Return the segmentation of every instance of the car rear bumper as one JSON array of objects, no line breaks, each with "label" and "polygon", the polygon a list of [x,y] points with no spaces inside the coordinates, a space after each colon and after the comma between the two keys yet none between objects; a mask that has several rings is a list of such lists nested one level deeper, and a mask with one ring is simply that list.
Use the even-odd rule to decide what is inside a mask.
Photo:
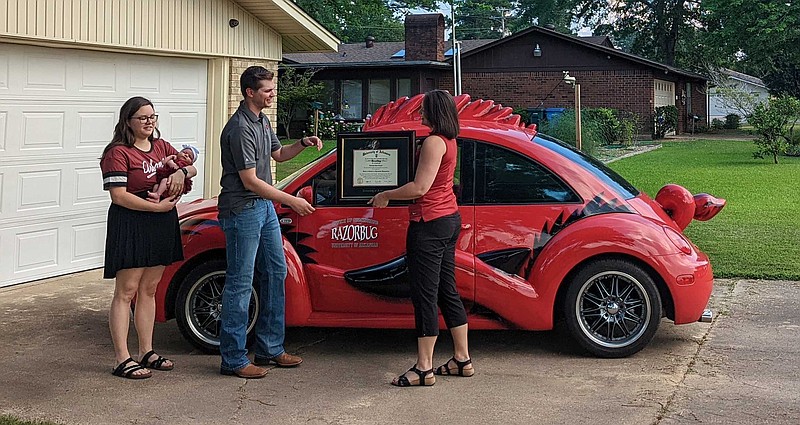
[{"label": "car rear bumper", "polygon": [[666,272],[662,274],[670,291],[673,300],[675,325],[703,321],[713,287],[713,273],[708,257],[703,253],[695,250],[691,255],[678,254],[659,257]]}]

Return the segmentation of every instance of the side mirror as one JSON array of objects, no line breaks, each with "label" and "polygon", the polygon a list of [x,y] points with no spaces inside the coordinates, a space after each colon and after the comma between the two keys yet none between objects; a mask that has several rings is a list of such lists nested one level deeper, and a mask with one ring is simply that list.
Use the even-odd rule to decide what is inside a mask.
[{"label": "side mirror", "polygon": [[298,191],[296,196],[300,197],[306,200],[310,205],[315,206],[315,200],[314,191],[312,186],[304,186]]}]

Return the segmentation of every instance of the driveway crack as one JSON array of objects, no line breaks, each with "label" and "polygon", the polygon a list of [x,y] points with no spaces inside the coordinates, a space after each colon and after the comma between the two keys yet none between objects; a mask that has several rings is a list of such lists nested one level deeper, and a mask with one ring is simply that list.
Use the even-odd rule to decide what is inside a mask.
[{"label": "driveway crack", "polygon": [[687,377],[694,369],[694,367],[700,357],[700,353],[706,342],[709,338],[711,332],[722,318],[724,314],[722,312],[728,313],[728,302],[734,291],[738,281],[734,281],[724,293],[725,299],[719,307],[719,314],[716,319],[712,322],[702,337],[697,343],[697,347],[679,381],[665,403],[664,402],[655,419],[650,425],[659,425],[665,417],[666,418],[674,403],[680,391],[684,388],[684,384]]}]

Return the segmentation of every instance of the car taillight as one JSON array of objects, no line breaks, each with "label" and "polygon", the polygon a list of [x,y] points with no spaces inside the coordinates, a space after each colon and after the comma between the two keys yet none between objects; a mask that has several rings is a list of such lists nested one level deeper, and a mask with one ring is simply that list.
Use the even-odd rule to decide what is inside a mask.
[{"label": "car taillight", "polygon": [[684,236],[673,229],[667,226],[663,227],[665,233],[672,243],[682,252],[687,255],[692,253],[692,249],[691,245]]}]

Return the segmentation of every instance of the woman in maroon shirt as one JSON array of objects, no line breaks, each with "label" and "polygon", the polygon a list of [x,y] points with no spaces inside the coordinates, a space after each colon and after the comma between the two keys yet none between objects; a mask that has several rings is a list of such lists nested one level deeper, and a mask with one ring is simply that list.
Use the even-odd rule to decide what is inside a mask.
[{"label": "woman in maroon shirt", "polygon": [[[111,141],[105,148],[101,158],[104,190],[109,190],[112,202],[108,210],[104,278],[116,278],[114,294],[109,312],[109,325],[116,358],[116,368],[111,372],[116,376],[132,379],[144,379],[153,375],[149,369],[170,370],[175,366],[171,361],[160,356],[151,349],[155,314],[155,291],[166,265],[183,259],[180,232],[175,204],[182,191],[185,179],[197,175],[194,166],[182,167],[169,177],[167,198],[156,203],[146,201],[147,193],[157,182],[157,170],[164,166],[164,158],[178,153],[171,145],[162,139],[156,127],[157,117],[151,101],[141,97],[133,97],[124,103]],[[127,346],[130,304],[135,296],[137,300],[134,315],[134,322],[138,337],[139,361],[132,359]]]},{"label": "woman in maroon shirt", "polygon": [[[378,193],[369,202],[376,207],[386,207],[390,200],[416,200],[409,207],[410,221],[407,236],[407,259],[411,289],[411,297],[414,308],[418,347],[416,364],[404,374],[394,379],[391,384],[403,387],[412,386],[429,386],[435,384],[435,375],[473,376],[474,370],[468,351],[468,329],[466,313],[455,284],[455,248],[461,226],[461,220],[453,188],[453,180],[457,157],[456,138],[459,132],[458,113],[452,96],[444,90],[433,90],[424,95],[421,112],[422,124],[431,128],[431,133],[423,142],[420,149],[417,169],[414,180],[396,189]],[[439,332],[437,304],[453,337],[454,347],[454,356],[434,371],[432,357]]]}]

